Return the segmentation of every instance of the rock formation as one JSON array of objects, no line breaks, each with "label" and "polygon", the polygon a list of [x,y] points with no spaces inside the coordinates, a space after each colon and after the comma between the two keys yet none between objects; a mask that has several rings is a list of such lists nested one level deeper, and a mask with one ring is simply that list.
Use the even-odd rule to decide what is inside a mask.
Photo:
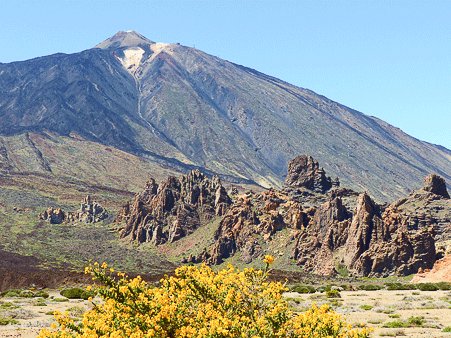
[{"label": "rock formation", "polygon": [[66,219],[66,214],[59,208],[55,209],[52,207],[50,207],[42,213],[41,212],[38,216],[39,219],[48,221],[52,224],[59,224],[63,223]]},{"label": "rock formation", "polygon": [[42,213],[38,215],[39,219],[43,220],[47,220],[53,224],[59,224],[71,222],[78,221],[85,223],[95,223],[103,220],[108,217],[107,211],[99,204],[95,201],[88,195],[82,202],[80,206],[80,209],[74,212],[65,212],[60,209],[61,208],[55,209],[51,207]]},{"label": "rock formation", "polygon": [[319,167],[318,162],[309,155],[301,155],[290,161],[288,165],[288,173],[284,184],[284,188],[292,189],[299,188],[305,188],[322,194],[332,188],[332,186],[339,186],[339,180],[332,181],[330,177],[326,177],[324,169]]},{"label": "rock formation", "polygon": [[[426,178],[428,188],[412,192],[409,197],[399,200],[391,205],[379,205],[366,193],[357,193],[351,190],[338,187],[338,180],[332,181],[319,166],[318,162],[309,156],[303,155],[289,162],[287,179],[282,190],[271,189],[258,194],[251,192],[233,194],[233,204],[217,178],[210,180],[197,171],[191,172],[188,176],[172,177],[158,186],[154,181],[149,181],[144,191],[136,195],[134,203],[125,205],[117,221],[126,223],[122,236],[144,242],[149,241],[157,245],[178,240],[193,233],[196,229],[209,223],[217,215],[220,219],[210,241],[199,251],[185,255],[181,262],[219,264],[228,258],[237,255],[242,262],[247,264],[266,255],[270,247],[279,247],[271,254],[286,255],[305,271],[320,274],[334,274],[346,271],[352,275],[377,277],[415,273],[420,269],[431,269],[437,257],[434,236],[445,238],[450,234],[448,216],[451,211],[450,200],[445,197],[443,191],[444,181],[439,177]],[[283,243],[273,242],[283,237]]]},{"label": "rock formation", "polygon": [[429,174],[424,180],[423,190],[430,192],[448,199],[450,198],[450,196],[447,191],[446,184],[445,180],[441,177],[436,174]]},{"label": "rock formation", "polygon": [[116,219],[117,224],[123,222],[125,226],[121,234],[122,238],[130,236],[130,240],[136,240],[140,243],[151,242],[156,245],[167,242],[171,243],[194,232],[197,228],[211,220],[216,216],[222,216],[231,204],[231,200],[221,183],[219,177],[215,176],[210,180],[198,170],[193,170],[187,176],[183,175],[178,178],[171,176],[164,182],[157,185],[153,179],[147,182],[145,190],[136,195],[133,203],[125,205]]},{"label": "rock formation", "polygon": [[451,254],[450,254],[435,262],[435,263],[432,269],[428,270],[427,268],[426,270],[420,269],[416,275],[412,279],[411,283],[426,283],[447,282],[451,282]]}]

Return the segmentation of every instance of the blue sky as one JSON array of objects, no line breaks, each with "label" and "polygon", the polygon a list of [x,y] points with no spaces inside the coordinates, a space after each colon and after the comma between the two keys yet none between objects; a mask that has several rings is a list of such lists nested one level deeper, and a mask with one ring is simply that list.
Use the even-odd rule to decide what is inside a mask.
[{"label": "blue sky", "polygon": [[17,1],[0,2],[0,62],[12,62],[60,52],[72,53],[91,48],[121,30],[135,30],[153,41],[175,43],[192,46],[229,61],[250,67],[298,86],[310,89],[333,100],[369,115],[378,117],[419,139],[451,148],[451,1],[263,1],[125,1],[81,0]]}]

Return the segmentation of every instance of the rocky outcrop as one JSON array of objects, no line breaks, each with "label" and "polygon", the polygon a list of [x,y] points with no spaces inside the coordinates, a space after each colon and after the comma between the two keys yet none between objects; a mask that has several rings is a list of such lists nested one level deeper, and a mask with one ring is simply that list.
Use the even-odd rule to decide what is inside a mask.
[{"label": "rocky outcrop", "polygon": [[447,215],[451,210],[450,200],[431,191],[421,190],[412,192],[409,197],[399,200],[391,205],[379,205],[366,193],[357,193],[351,190],[334,186],[315,160],[308,156],[301,156],[290,162],[287,180],[282,190],[270,189],[261,193],[235,191],[233,204],[217,178],[210,180],[197,171],[177,179],[173,177],[158,185],[153,181],[149,181],[144,191],[136,195],[134,203],[125,205],[117,220],[127,223],[121,236],[128,236],[141,242],[150,241],[157,245],[167,242],[174,242],[193,233],[196,229],[211,222],[216,215],[220,218],[216,229],[210,228],[212,236],[204,241],[205,246],[186,255],[181,262],[219,264],[229,257],[237,256],[245,265],[269,253],[279,256],[286,255],[306,272],[331,275],[346,272],[355,276],[381,277],[411,274],[421,269],[431,269],[437,257],[434,236],[444,236],[446,227],[437,222],[437,215]]},{"label": "rocky outcrop", "polygon": [[451,254],[450,254],[437,261],[434,265],[432,269],[428,270],[419,269],[418,273],[415,275],[411,281],[411,283],[426,283],[447,282],[451,282]]},{"label": "rocky outcrop", "polygon": [[59,224],[78,221],[85,223],[95,223],[105,219],[108,217],[108,214],[105,208],[104,208],[99,204],[95,201],[88,195],[82,202],[80,206],[80,209],[74,212],[65,212],[60,209],[61,208],[55,209],[51,207],[42,213],[38,214],[38,218],[42,220],[46,220],[53,224]]},{"label": "rocky outcrop", "polygon": [[336,180],[332,181],[330,177],[326,177],[324,169],[319,167],[318,162],[309,155],[301,155],[290,161],[288,165],[288,171],[284,186],[285,189],[305,188],[319,193],[324,193],[334,186],[339,187],[338,177]]},{"label": "rocky outcrop", "polygon": [[230,198],[221,183],[219,177],[215,176],[210,180],[198,170],[193,170],[187,176],[183,175],[178,178],[171,176],[164,182],[158,184],[152,179],[147,182],[144,190],[136,195],[133,204],[126,204],[116,218],[117,223],[126,223],[120,237],[127,237],[140,243],[151,242],[156,245],[162,244],[166,242],[174,242],[192,233],[201,226],[207,223],[216,216],[222,216],[227,210],[231,202]]},{"label": "rocky outcrop", "polygon": [[448,194],[445,180],[443,178],[436,174],[429,174],[424,180],[423,190],[430,192],[448,199],[450,198],[450,195]]},{"label": "rocky outcrop", "polygon": [[[319,274],[336,274],[336,267],[340,265],[358,276],[375,276],[404,275],[416,272],[420,267],[424,269],[430,268],[434,264],[435,258],[434,233],[432,228],[418,230],[415,234],[411,235],[403,222],[399,219],[394,218],[393,214],[381,215],[381,209],[365,192],[359,195],[354,213],[349,213],[338,198],[332,199],[318,208],[310,222],[309,227],[310,231],[303,231],[298,235],[292,258],[307,271]],[[385,222],[385,217],[391,222]],[[333,257],[338,258],[334,263]],[[393,221],[400,220],[399,224]]]},{"label": "rocky outcrop", "polygon": [[48,221],[52,224],[62,224],[66,219],[66,215],[60,208],[54,209],[53,207],[49,207],[48,209],[38,215],[38,218],[42,220]]},{"label": "rocky outcrop", "polygon": [[88,195],[80,205],[80,209],[74,212],[67,212],[67,221],[71,222],[75,221],[79,221],[85,223],[95,223],[105,219],[109,216],[105,208],[103,208],[100,204],[95,201]]}]

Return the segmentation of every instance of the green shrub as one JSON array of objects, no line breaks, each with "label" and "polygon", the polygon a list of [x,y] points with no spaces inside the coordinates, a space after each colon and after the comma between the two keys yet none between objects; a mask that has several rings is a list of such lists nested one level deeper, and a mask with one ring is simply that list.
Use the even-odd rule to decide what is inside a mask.
[{"label": "green shrub", "polygon": [[88,291],[84,289],[80,288],[73,288],[69,289],[61,290],[60,294],[65,297],[69,299],[81,299],[88,300],[90,296],[91,297],[95,297],[95,293],[91,291]]},{"label": "green shrub", "polygon": [[408,327],[408,325],[402,321],[400,320],[395,320],[397,321],[388,322],[383,325],[384,328],[397,328]]},{"label": "green shrub", "polygon": [[419,327],[423,326],[423,325],[425,321],[423,316],[417,317],[412,316],[408,318],[407,322],[412,326],[419,326]]},{"label": "green shrub", "polygon": [[422,291],[435,291],[439,290],[439,287],[434,283],[420,283],[416,285],[419,290]]},{"label": "green shrub", "polygon": [[0,309],[15,309],[20,307],[15,305],[14,304],[9,302],[4,302],[6,303],[0,303]]},{"label": "green shrub", "polygon": [[292,291],[304,294],[305,293],[314,293],[316,292],[316,288],[310,285],[298,285],[294,287],[293,286]]},{"label": "green shrub", "polygon": [[4,318],[6,317],[0,317],[0,325],[16,324],[20,323],[17,320],[13,319],[10,317]]},{"label": "green shrub", "polygon": [[383,287],[381,285],[371,284],[363,284],[356,287],[360,290],[368,291],[381,290]]},{"label": "green shrub", "polygon": [[20,292],[19,296],[23,298],[33,298],[35,295],[33,291],[29,290],[24,290]]},{"label": "green shrub", "polygon": [[55,298],[51,300],[54,302],[67,302],[70,300],[66,298]]},{"label": "green shrub", "polygon": [[34,296],[37,297],[41,297],[46,299],[49,298],[49,294],[46,292],[42,290],[41,290],[37,292],[36,292]]},{"label": "green shrub", "polygon": [[437,282],[439,283],[435,283],[441,291],[442,290],[451,290],[451,283],[449,282]]},{"label": "green shrub", "polygon": [[326,297],[329,298],[341,298],[341,296],[338,290],[328,290],[330,291],[326,291]]},{"label": "green shrub", "polygon": [[386,287],[387,285],[387,290],[413,290],[417,288],[415,284],[407,284],[396,282],[394,283],[385,283]]},{"label": "green shrub", "polygon": [[442,331],[443,332],[451,332],[451,326],[447,326],[449,327],[445,327]]},{"label": "green shrub", "polygon": [[47,306],[47,304],[41,301],[37,301],[39,302],[33,303],[33,306]]},{"label": "green shrub", "polygon": [[344,277],[348,277],[350,272],[349,271],[344,264],[338,264],[336,267],[336,269],[339,275],[343,276]]},{"label": "green shrub", "polygon": [[20,294],[22,290],[18,289],[9,289],[11,290],[7,290],[1,293],[1,297],[19,297]]},{"label": "green shrub", "polygon": [[371,310],[373,307],[374,306],[368,305],[362,305],[359,307],[365,310]]}]

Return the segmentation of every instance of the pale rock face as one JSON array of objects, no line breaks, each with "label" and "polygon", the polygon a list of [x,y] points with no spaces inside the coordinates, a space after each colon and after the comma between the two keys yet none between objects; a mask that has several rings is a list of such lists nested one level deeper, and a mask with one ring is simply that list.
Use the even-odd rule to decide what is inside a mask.
[{"label": "pale rock face", "polygon": [[138,47],[133,47],[123,51],[125,56],[124,58],[119,58],[119,59],[122,64],[129,72],[133,74],[135,72],[139,65],[145,52],[142,48]]}]

